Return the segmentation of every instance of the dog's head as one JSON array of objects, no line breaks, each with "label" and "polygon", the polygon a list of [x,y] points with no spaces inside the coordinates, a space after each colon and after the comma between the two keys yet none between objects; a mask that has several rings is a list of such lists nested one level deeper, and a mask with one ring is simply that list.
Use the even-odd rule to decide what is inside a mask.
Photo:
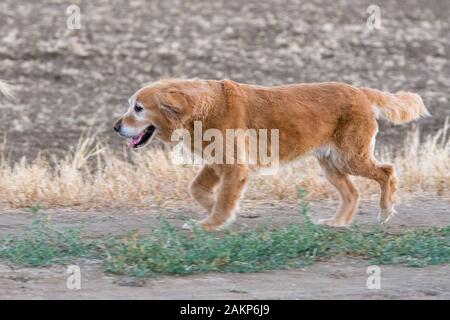
[{"label": "dog's head", "polygon": [[197,80],[163,80],[142,88],[135,93],[129,100],[129,105],[128,109],[125,113],[114,125],[114,129],[120,136],[129,140],[129,146],[133,148],[139,148],[145,146],[155,137],[170,144],[172,132],[176,129],[185,126],[192,118],[196,113],[197,109],[205,108],[209,94],[209,85],[207,81]]}]

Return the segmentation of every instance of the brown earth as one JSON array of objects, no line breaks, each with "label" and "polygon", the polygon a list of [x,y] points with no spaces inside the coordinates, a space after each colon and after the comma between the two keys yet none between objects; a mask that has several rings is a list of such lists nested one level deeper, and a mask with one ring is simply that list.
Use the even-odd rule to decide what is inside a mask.
[{"label": "brown earth", "polygon": [[[226,273],[212,273],[187,276],[162,276],[157,278],[143,279],[106,274],[100,261],[79,260],[71,262],[80,266],[82,278],[82,290],[74,291],[66,288],[66,266],[52,266],[48,268],[24,268],[0,262],[0,298],[7,299],[211,299],[450,299],[450,266],[446,265],[417,268],[402,266],[381,266],[381,290],[369,290],[366,286],[368,261],[340,256],[322,261],[302,269],[273,271],[249,274]],[[106,212],[90,211],[82,212],[72,209],[51,209],[35,214],[28,211],[5,211],[0,214],[0,236],[23,233],[33,220],[40,216],[50,216],[56,227],[84,225],[84,234],[89,237],[98,237],[104,235],[124,235],[133,230],[139,230],[144,234],[158,223],[156,219],[160,214],[179,227],[188,219],[201,217],[198,211],[191,208],[177,209],[162,208],[158,211],[138,211],[124,209]],[[398,206],[399,213],[386,227],[388,231],[396,232],[414,227],[443,226],[450,224],[449,199],[423,195],[419,198],[409,199]],[[300,221],[298,205],[282,203],[253,205],[247,201],[233,228],[252,227],[263,223],[280,226]],[[355,222],[367,227],[376,224],[377,205],[375,200],[364,200]],[[337,205],[334,200],[311,203],[311,216],[315,220],[331,215]]]},{"label": "brown earth", "polygon": [[[441,128],[450,111],[450,2],[446,0],[377,0],[381,10],[382,29],[370,32],[366,27],[367,7],[374,1],[340,0],[247,0],[171,0],[150,2],[143,0],[92,1],[80,0],[82,29],[73,31],[66,29],[66,1],[1,0],[0,5],[0,78],[10,81],[17,89],[17,100],[0,102],[0,137],[7,135],[7,144],[1,148],[14,161],[23,156],[34,158],[38,152],[61,154],[74,147],[81,133],[89,128],[117,148],[123,143],[112,134],[111,123],[125,109],[127,98],[144,83],[168,76],[178,77],[227,78],[242,82],[270,85],[297,82],[340,81],[392,91],[407,90],[419,92],[433,116],[417,123],[425,135]],[[419,269],[400,266],[382,266],[382,290],[367,290],[367,261],[338,257],[300,270],[276,271],[252,274],[206,274],[183,277],[163,277],[144,281],[105,274],[100,263],[93,261],[78,261],[82,269],[82,291],[71,291],[65,288],[66,274],[63,266],[44,268],[23,268],[0,262],[0,299],[75,298],[225,298],[247,299],[260,298],[299,298],[450,299],[449,266],[433,266]],[[84,221],[88,235],[123,234],[133,229],[145,230],[155,225],[156,212],[135,211],[129,208],[107,212],[85,212],[73,208],[45,210],[57,225],[76,225]],[[449,199],[421,196],[404,200],[399,207],[400,214],[387,227],[393,229],[450,224]],[[281,225],[291,222],[297,205],[286,203],[262,204],[248,203],[234,227],[268,222]],[[0,236],[22,233],[37,215],[17,210],[0,212]],[[381,122],[379,145],[398,145],[413,125],[395,126]],[[179,226],[188,217],[198,217],[198,208],[162,208],[160,212]],[[364,225],[374,224],[376,215],[376,200],[363,202],[358,221]],[[331,215],[337,204],[332,201],[314,203],[312,210],[314,219]]]},{"label": "brown earth", "polygon": [[[0,77],[16,85],[18,91],[17,100],[0,104],[1,137],[7,133],[6,152],[16,159],[24,155],[31,159],[39,152],[61,153],[75,145],[81,133],[89,127],[116,147],[124,143],[113,134],[111,127],[114,119],[125,110],[128,97],[144,83],[164,77],[228,78],[243,82],[265,85],[300,82],[340,81],[392,91],[410,90],[420,93],[434,117],[421,120],[419,124],[425,134],[436,132],[450,113],[450,2],[446,0],[409,1],[385,0],[377,2],[381,11],[381,30],[371,31],[366,27],[367,9],[373,0],[324,0],[302,1],[298,0],[244,1],[171,0],[150,2],[142,0],[94,1],[78,0],[81,10],[81,30],[66,29],[66,1],[2,0],[0,4]],[[398,143],[413,125],[397,126],[382,122],[379,143]]]}]

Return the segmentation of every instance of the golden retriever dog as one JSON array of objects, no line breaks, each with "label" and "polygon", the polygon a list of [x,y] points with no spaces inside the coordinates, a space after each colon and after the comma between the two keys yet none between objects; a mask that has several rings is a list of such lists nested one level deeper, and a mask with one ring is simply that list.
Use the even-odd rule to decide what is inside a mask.
[{"label": "golden retriever dog", "polygon": [[[379,220],[386,222],[395,211],[394,206],[397,184],[393,164],[377,162],[373,155],[377,128],[377,118],[382,117],[394,123],[405,123],[429,114],[420,96],[409,92],[390,93],[368,88],[359,88],[347,84],[331,82],[327,83],[296,84],[268,87],[238,83],[230,80],[190,80],[168,79],[141,88],[129,100],[129,109],[114,125],[114,129],[121,137],[129,139],[130,148],[139,148],[149,143],[153,137],[173,145],[172,133],[180,127],[194,135],[194,122],[200,122],[203,129],[213,128],[224,133],[229,129],[278,129],[278,154],[280,163],[287,163],[309,154],[316,157],[327,179],[340,192],[341,204],[334,217],[318,221],[333,227],[342,227],[351,224],[357,210],[359,199],[358,192],[349,175],[366,177],[375,181],[380,185],[381,192]],[[239,200],[249,180],[250,173],[258,169],[260,164],[228,163],[205,163],[189,187],[191,194],[210,214],[200,222],[202,227],[211,231],[221,229],[234,219]],[[192,152],[201,156],[209,142],[203,141],[200,148],[190,145]]]}]

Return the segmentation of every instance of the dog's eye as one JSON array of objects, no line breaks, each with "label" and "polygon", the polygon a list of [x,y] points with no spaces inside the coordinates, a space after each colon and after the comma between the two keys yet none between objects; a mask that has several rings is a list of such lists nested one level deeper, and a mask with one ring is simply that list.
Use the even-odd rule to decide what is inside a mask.
[{"label": "dog's eye", "polygon": [[135,105],[134,108],[135,112],[141,112],[143,109],[144,108],[138,105]]}]

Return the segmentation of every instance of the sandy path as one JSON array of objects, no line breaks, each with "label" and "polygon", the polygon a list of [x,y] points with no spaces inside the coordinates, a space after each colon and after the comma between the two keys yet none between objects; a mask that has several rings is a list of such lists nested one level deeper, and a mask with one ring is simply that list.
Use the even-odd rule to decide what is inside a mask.
[{"label": "sandy path", "polygon": [[[54,266],[47,268],[19,268],[4,262],[0,262],[0,299],[70,299],[74,298],[103,299],[318,299],[423,299],[450,299],[450,265],[432,266],[424,268],[410,268],[402,266],[381,266],[381,290],[369,290],[366,285],[368,261],[337,257],[336,259],[323,261],[299,270],[274,271],[250,274],[232,274],[210,273],[183,277],[167,276],[145,280],[105,274],[99,261],[73,261],[81,267],[82,281],[82,289],[77,291],[66,289],[67,274],[65,266]],[[17,210],[0,212],[0,237],[9,234],[21,234],[37,216],[50,214],[53,223],[59,226],[66,226],[84,224],[84,231],[87,235],[95,237],[108,234],[124,234],[137,228],[143,232],[155,226],[157,214],[162,214],[176,225],[181,225],[185,219],[199,217],[198,211],[191,209],[162,209],[158,212],[117,210],[108,212],[63,210],[54,209],[36,214]],[[398,206],[399,213],[386,228],[393,231],[408,227],[439,226],[450,224],[450,203],[447,199],[424,197],[406,201]],[[267,204],[253,205],[251,209],[246,203],[234,228],[269,223],[273,225],[284,225],[300,217],[297,204]],[[356,222],[366,226],[374,224],[376,220],[376,200],[367,200],[363,202]],[[311,214],[314,220],[331,215],[337,203],[331,200],[311,203]]]},{"label": "sandy path", "polygon": [[411,268],[399,266],[381,266],[381,288],[369,290],[366,285],[368,262],[345,258],[339,258],[333,261],[321,262],[300,270],[277,271],[249,274],[224,274],[214,273],[180,277],[166,276],[155,279],[139,280],[133,278],[105,275],[100,264],[81,264],[81,290],[70,290],[66,288],[67,275],[65,267],[59,266],[43,269],[26,268],[12,269],[4,264],[0,265],[0,294],[2,299],[201,299],[429,299],[450,299],[449,265],[423,268]]}]

